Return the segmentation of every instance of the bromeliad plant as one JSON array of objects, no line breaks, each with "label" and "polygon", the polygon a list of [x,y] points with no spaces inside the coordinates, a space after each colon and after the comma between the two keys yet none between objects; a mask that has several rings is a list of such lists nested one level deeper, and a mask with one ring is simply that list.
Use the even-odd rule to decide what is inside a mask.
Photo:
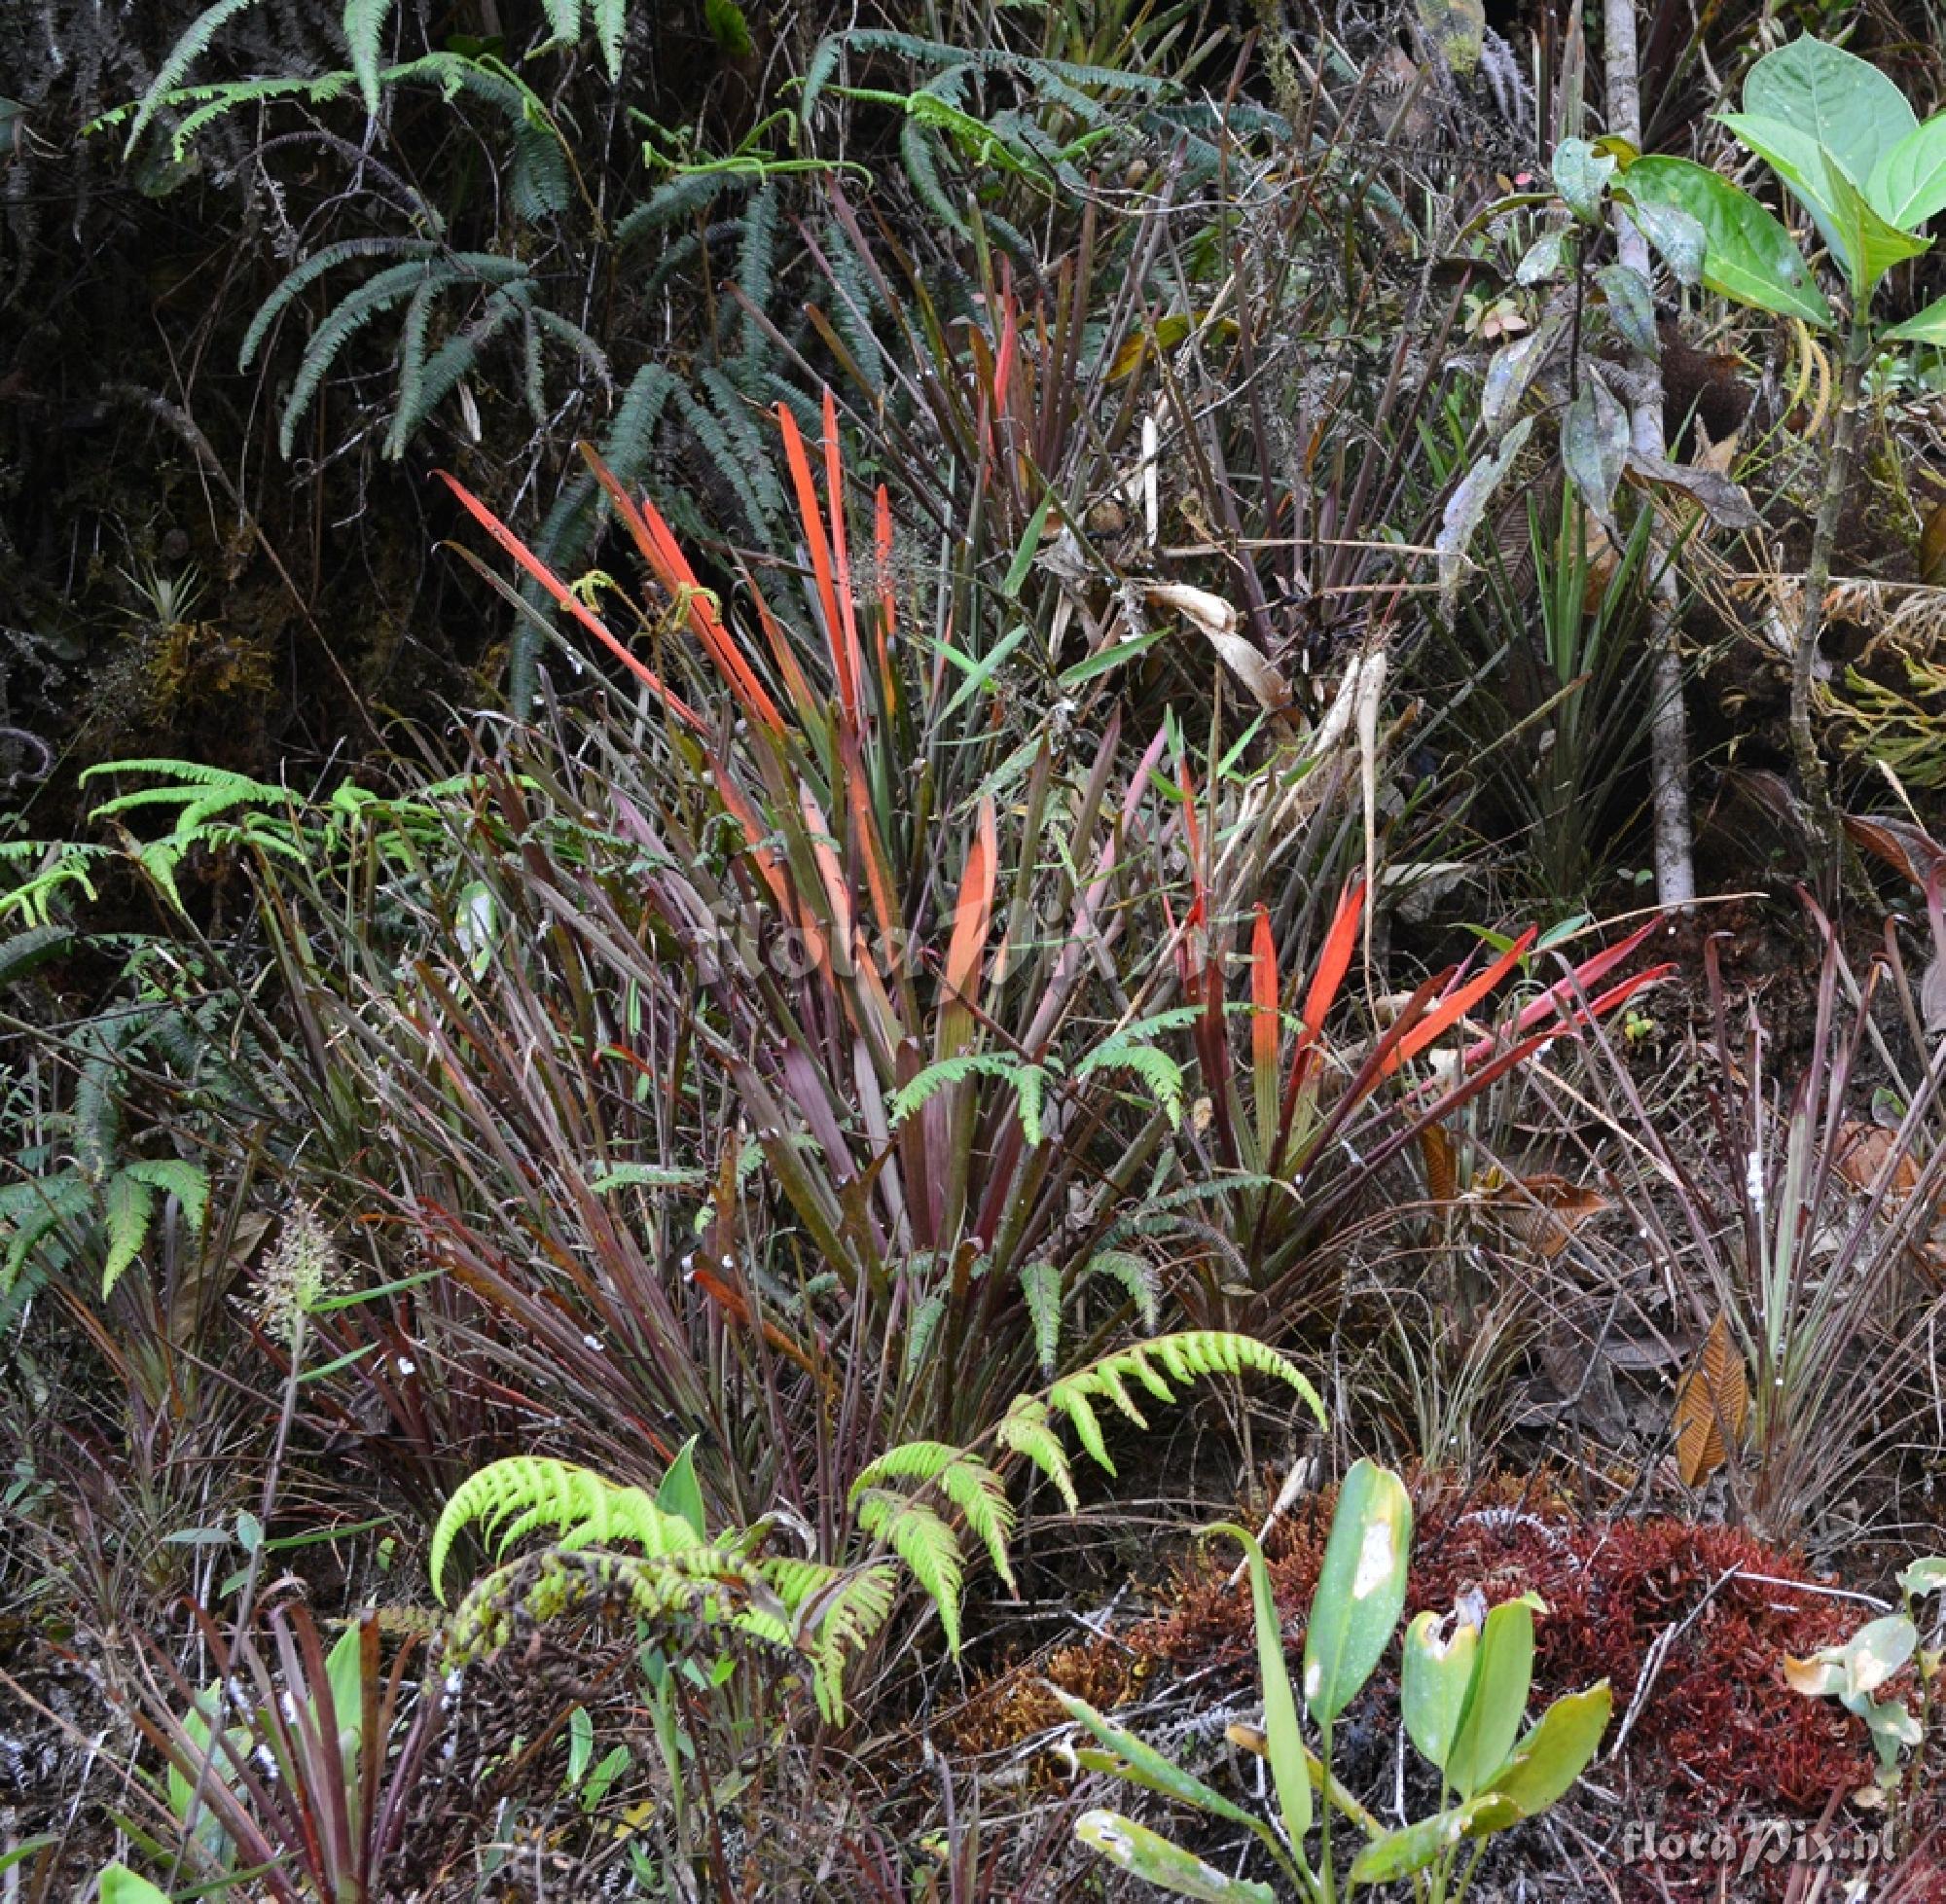
[{"label": "bromeliad plant", "polygon": [[[1082,1764],[1179,1801],[1252,1833],[1284,1882],[1313,1904],[1324,1904],[1361,1885],[1415,1881],[1415,1894],[1440,1904],[1462,1897],[1489,1837],[1548,1809],[1570,1787],[1595,1753],[1610,1713],[1608,1682],[1560,1699],[1522,1736],[1532,1664],[1534,1597],[1451,1615],[1419,1614],[1405,1635],[1401,1698],[1404,1724],[1417,1748],[1440,1773],[1441,1806],[1435,1815],[1387,1831],[1333,1776],[1334,1728],[1387,1651],[1404,1604],[1411,1536],[1411,1504],[1398,1476],[1361,1459],[1345,1478],[1310,1613],[1304,1651],[1301,1705],[1319,1740],[1315,1752],[1306,1741],[1265,1555],[1247,1530],[1226,1523],[1208,1529],[1242,1543],[1250,1579],[1265,1718],[1261,1735],[1233,1727],[1232,1737],[1269,1760],[1279,1809],[1275,1824],[1243,1809],[1070,1694],[1059,1694],[1064,1707],[1099,1743],[1077,1754]],[[1096,1809],[1076,1821],[1076,1836],[1121,1869],[1174,1894],[1243,1904],[1273,1904],[1271,1886],[1226,1874],[1135,1820]],[[1333,1845],[1334,1813],[1364,1836],[1341,1885]]]},{"label": "bromeliad plant", "polygon": [[1946,343],[1946,298],[1890,326],[1874,319],[1873,305],[1892,269],[1930,248],[1923,230],[1946,205],[1946,113],[1920,123],[1898,87],[1869,63],[1836,46],[1804,36],[1758,60],[1746,81],[1743,112],[1722,114],[1722,122],[1744,146],[1765,161],[1812,218],[1842,282],[1849,308],[1841,319],[1818,287],[1809,265],[1780,222],[1755,198],[1705,167],[1675,157],[1590,152],[1585,166],[1598,183],[1618,170],[1614,188],[1673,268],[1737,303],[1784,315],[1842,339],[1840,391],[1832,416],[1792,665],[1790,720],[1794,760],[1827,858],[1842,847],[1823,763],[1812,727],[1816,661],[1838,522],[1855,474],[1857,414],[1866,373],[1889,345]]}]

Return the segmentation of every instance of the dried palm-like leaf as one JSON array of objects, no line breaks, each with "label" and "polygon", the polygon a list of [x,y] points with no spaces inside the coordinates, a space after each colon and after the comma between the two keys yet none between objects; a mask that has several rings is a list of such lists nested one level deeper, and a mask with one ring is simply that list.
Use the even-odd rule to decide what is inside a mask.
[{"label": "dried palm-like leaf", "polygon": [[1511,1239],[1550,1262],[1567,1247],[1576,1230],[1591,1217],[1612,1206],[1606,1196],[1558,1175],[1544,1173],[1509,1180],[1491,1191],[1483,1201],[1492,1206]]},{"label": "dried palm-like leaf", "polygon": [[1697,1359],[1678,1386],[1674,1415],[1677,1469],[1684,1486],[1697,1487],[1726,1460],[1729,1441],[1742,1438],[1749,1406],[1748,1376],[1743,1355],[1733,1344],[1726,1315],[1720,1311],[1712,1324]]}]

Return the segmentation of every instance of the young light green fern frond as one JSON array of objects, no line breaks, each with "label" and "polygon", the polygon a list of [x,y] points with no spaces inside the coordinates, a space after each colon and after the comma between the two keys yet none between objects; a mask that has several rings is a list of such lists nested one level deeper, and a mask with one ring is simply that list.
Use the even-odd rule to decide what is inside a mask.
[{"label": "young light green fern frond", "polygon": [[932,1600],[951,1652],[956,1657],[960,1646],[960,1599],[964,1568],[958,1541],[950,1525],[933,1508],[909,1496],[875,1487],[854,1496],[859,1527],[868,1535],[889,1545]]},{"label": "young light green fern frond", "polygon": [[615,1484],[593,1470],[550,1456],[514,1456],[490,1463],[470,1476],[448,1501],[434,1529],[427,1568],[435,1596],[444,1603],[443,1572],[451,1544],[459,1532],[476,1522],[502,1554],[514,1540],[541,1526],[557,1530],[562,1550],[620,1541],[631,1542],[652,1558],[666,1558],[701,1547],[704,1543],[684,1519],[664,1509],[642,1489]]}]

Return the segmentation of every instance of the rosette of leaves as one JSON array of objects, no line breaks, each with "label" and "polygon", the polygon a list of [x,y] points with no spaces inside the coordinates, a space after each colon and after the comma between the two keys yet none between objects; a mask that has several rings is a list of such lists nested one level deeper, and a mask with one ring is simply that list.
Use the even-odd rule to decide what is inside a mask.
[{"label": "rosette of leaves", "polygon": [[[1064,1707],[1099,1742],[1077,1754],[1082,1764],[1178,1800],[1252,1833],[1286,1885],[1314,1904],[1325,1904],[1339,1892],[1331,1835],[1336,1813],[1365,1838],[1348,1871],[1350,1886],[1418,1880],[1420,1894],[1438,1901],[1462,1898],[1485,1839],[1549,1808],[1569,1788],[1593,1756],[1610,1714],[1608,1682],[1559,1699],[1522,1735],[1532,1664],[1532,1596],[1474,1614],[1462,1609],[1444,1625],[1430,1612],[1418,1616],[1406,1633],[1401,1694],[1404,1723],[1416,1748],[1441,1772],[1441,1809],[1410,1826],[1388,1830],[1339,1783],[1332,1771],[1334,1728],[1385,1655],[1404,1605],[1411,1533],[1411,1504],[1399,1477],[1363,1459],[1349,1472],[1342,1487],[1308,1622],[1302,1677],[1303,1709],[1320,1741],[1316,1751],[1306,1741],[1264,1553],[1245,1529],[1226,1524],[1210,1528],[1243,1544],[1251,1586],[1265,1714],[1262,1731],[1233,1726],[1230,1738],[1270,1762],[1279,1814],[1277,1825],[1235,1803],[1072,1695],[1059,1694]],[[1133,1819],[1098,1808],[1076,1821],[1076,1836],[1112,1863],[1172,1894],[1238,1904],[1270,1904],[1279,1893],[1266,1884],[1226,1874]]]}]

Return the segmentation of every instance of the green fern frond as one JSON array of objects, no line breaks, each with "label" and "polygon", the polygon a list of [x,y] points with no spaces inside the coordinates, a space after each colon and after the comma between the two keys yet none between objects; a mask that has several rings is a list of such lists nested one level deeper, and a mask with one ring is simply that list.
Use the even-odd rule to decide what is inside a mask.
[{"label": "green fern frond", "polygon": [[1111,1475],[1115,1473],[1093,1402],[1106,1398],[1136,1426],[1147,1427],[1146,1419],[1126,1388],[1131,1376],[1160,1401],[1176,1399],[1163,1373],[1184,1386],[1203,1375],[1255,1372],[1274,1376],[1295,1390],[1323,1427],[1327,1419],[1315,1387],[1287,1358],[1254,1338],[1223,1331],[1188,1331],[1152,1338],[1113,1352],[1052,1385],[1047,1398],[1050,1413],[1066,1416],[1085,1451]]},{"label": "green fern frond", "polygon": [[1090,1275],[1103,1275],[1118,1283],[1141,1313],[1145,1327],[1155,1330],[1159,1315],[1159,1294],[1157,1274],[1153,1265],[1134,1253],[1111,1248],[1099,1250],[1089,1260],[1085,1273]]},{"label": "green fern frond", "polygon": [[87,1182],[75,1171],[64,1171],[0,1191],[0,1222],[8,1227],[0,1235],[7,1238],[7,1254],[0,1268],[0,1287],[11,1291],[33,1250],[63,1225],[80,1220],[93,1209],[94,1198]]},{"label": "green fern frond", "polygon": [[437,259],[446,248],[434,239],[378,236],[350,238],[326,245],[292,269],[268,296],[248,325],[238,354],[238,371],[248,370],[276,318],[307,286],[343,262],[388,255],[404,262]]},{"label": "green fern frond", "polygon": [[1062,1278],[1060,1270],[1052,1263],[1040,1261],[1027,1264],[1020,1271],[1020,1280],[1034,1333],[1037,1353],[1043,1372],[1052,1376],[1058,1355],[1062,1300]]},{"label": "green fern frond", "polygon": [[122,1173],[177,1198],[185,1221],[193,1234],[199,1236],[203,1228],[209,1197],[209,1174],[202,1167],[182,1159],[136,1160],[125,1166]]},{"label": "green fern frond", "polygon": [[1042,1134],[1042,1108],[1048,1074],[1046,1067],[1029,1064],[1006,1052],[960,1054],[932,1062],[894,1094],[887,1108],[890,1127],[896,1129],[941,1091],[976,1076],[998,1078],[1010,1083],[1016,1094],[1024,1135],[1030,1146],[1038,1144]]},{"label": "green fern frond", "polygon": [[256,0],[216,0],[186,30],[162,61],[138,106],[124,150],[124,160],[131,157],[142,134],[162,105],[228,21],[246,11]]},{"label": "green fern frond", "polygon": [[700,1543],[683,1554],[648,1557],[591,1549],[569,1551],[557,1547],[508,1563],[485,1575],[464,1595],[448,1631],[447,1663],[452,1668],[491,1656],[505,1648],[524,1624],[544,1625],[568,1615],[611,1614],[678,1632],[694,1626],[708,1629],[717,1642],[739,1635],[773,1647],[791,1648],[790,1630],[761,1575],[739,1553]]},{"label": "green fern frond", "polygon": [[1057,1488],[1071,1513],[1078,1511],[1079,1504],[1066,1454],[1053,1428],[1046,1402],[1034,1394],[1018,1394],[994,1433],[998,1445],[1030,1460]]},{"label": "green fern frond", "polygon": [[107,1184],[104,1196],[104,1219],[108,1245],[104,1265],[101,1293],[104,1301],[110,1297],[123,1273],[135,1261],[147,1239],[152,1222],[154,1194],[150,1184],[126,1169],[117,1172]]},{"label": "green fern frond", "polygon": [[1076,1083],[1091,1074],[1109,1069],[1129,1070],[1146,1085],[1172,1128],[1179,1127],[1182,1113],[1184,1081],[1182,1067],[1156,1046],[1136,1042],[1125,1034],[1105,1040],[1075,1066]]},{"label": "green fern frond", "polygon": [[857,1524],[866,1534],[890,1546],[933,1601],[951,1652],[956,1657],[960,1646],[959,1599],[963,1577],[963,1562],[957,1539],[949,1524],[932,1508],[906,1495],[874,1487],[856,1497]]},{"label": "green fern frond", "polygon": [[384,26],[392,8],[392,0],[346,0],[342,18],[342,25],[352,64],[369,116],[376,118],[379,110],[379,51]]},{"label": "green fern frond", "polygon": [[844,1724],[843,1682],[848,1659],[863,1651],[890,1615],[896,1583],[896,1569],[887,1563],[874,1563],[859,1568],[841,1568],[802,1560],[779,1558],[760,1562],[759,1568],[792,1618],[793,1639],[812,1662],[814,1692],[821,1714],[832,1724]]},{"label": "green fern frond", "polygon": [[981,1539],[1001,1577],[1014,1586],[1007,1545],[1016,1522],[999,1477],[984,1460],[949,1445],[927,1440],[895,1446],[867,1466],[854,1483],[848,1496],[853,1503],[887,1480],[904,1479],[935,1487],[957,1508],[974,1533]]},{"label": "green fern frond", "polygon": [[538,1526],[557,1529],[563,1550],[616,1540],[630,1541],[654,1558],[667,1558],[703,1545],[685,1520],[663,1509],[643,1489],[614,1484],[595,1471],[552,1457],[514,1456],[490,1463],[470,1476],[448,1501],[435,1528],[427,1564],[434,1595],[444,1603],[443,1569],[452,1541],[463,1528],[477,1522],[489,1541],[498,1532],[497,1552]]}]

